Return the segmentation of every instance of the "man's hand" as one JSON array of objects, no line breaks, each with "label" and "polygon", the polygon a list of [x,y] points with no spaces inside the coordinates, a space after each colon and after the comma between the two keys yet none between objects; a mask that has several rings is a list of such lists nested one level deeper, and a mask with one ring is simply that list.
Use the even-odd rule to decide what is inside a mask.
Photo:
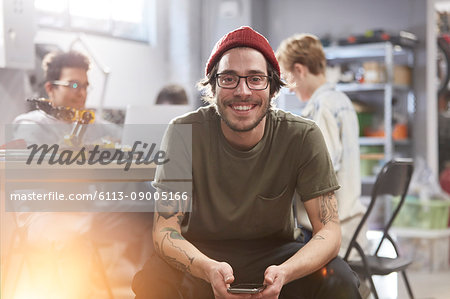
[{"label": "man's hand", "polygon": [[273,265],[267,268],[264,275],[264,283],[266,287],[263,292],[254,295],[250,298],[265,299],[277,299],[279,296],[282,288],[285,283],[286,279],[286,274],[282,267]]},{"label": "man's hand", "polygon": [[234,280],[234,277],[232,267],[228,263],[224,262],[215,262],[210,269],[207,274],[208,279],[211,285],[216,299],[235,299],[254,298],[249,294],[232,294],[228,293],[227,289]]}]

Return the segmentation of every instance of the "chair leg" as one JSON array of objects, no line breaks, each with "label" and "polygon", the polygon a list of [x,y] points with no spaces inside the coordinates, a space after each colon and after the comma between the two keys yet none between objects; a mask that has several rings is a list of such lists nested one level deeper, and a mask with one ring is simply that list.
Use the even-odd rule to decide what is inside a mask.
[{"label": "chair leg", "polygon": [[413,293],[408,279],[406,273],[406,271],[404,270],[402,271],[401,271],[406,287],[408,293],[410,298],[413,299],[414,299]]},{"label": "chair leg", "polygon": [[368,278],[370,285],[372,293],[375,299],[379,299],[379,297],[375,287],[375,284],[374,283],[371,275],[369,275]]}]

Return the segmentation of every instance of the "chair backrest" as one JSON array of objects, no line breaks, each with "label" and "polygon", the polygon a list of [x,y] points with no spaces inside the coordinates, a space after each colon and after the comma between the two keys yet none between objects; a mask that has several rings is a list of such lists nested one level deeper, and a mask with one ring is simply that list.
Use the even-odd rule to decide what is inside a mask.
[{"label": "chair backrest", "polygon": [[404,201],[406,196],[413,171],[413,163],[412,159],[394,159],[385,164],[378,175],[372,190],[372,194],[370,203],[351,240],[349,246],[345,255],[344,260],[347,260],[361,230],[373,209],[376,201],[381,195],[386,195],[399,196],[400,200],[398,204],[394,209],[383,229],[383,235],[375,252],[377,254],[384,239],[386,238],[388,231],[396,217]]}]

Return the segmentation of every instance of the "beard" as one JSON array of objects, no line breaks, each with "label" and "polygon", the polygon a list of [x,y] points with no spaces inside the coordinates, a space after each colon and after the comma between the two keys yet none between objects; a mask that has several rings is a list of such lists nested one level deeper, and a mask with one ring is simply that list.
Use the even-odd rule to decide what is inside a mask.
[{"label": "beard", "polygon": [[[220,104],[217,100],[215,105],[216,111],[220,117],[228,127],[232,130],[236,132],[247,132],[252,130],[258,126],[268,113],[270,109],[270,99],[257,104],[261,107],[261,112],[255,118],[252,122],[245,126],[242,126],[241,120],[234,121],[228,116],[225,110],[230,107],[228,106],[237,100],[230,100]],[[256,104],[252,101],[245,101],[239,100],[239,103],[243,103],[247,102],[250,104]]]}]

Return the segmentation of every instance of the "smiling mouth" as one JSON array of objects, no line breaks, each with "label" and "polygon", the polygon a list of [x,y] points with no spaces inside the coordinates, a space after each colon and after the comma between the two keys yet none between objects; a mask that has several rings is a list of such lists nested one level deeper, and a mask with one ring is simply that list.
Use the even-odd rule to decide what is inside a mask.
[{"label": "smiling mouth", "polygon": [[229,105],[234,111],[243,112],[249,111],[253,109],[253,108],[257,106],[256,104],[248,104],[244,105],[232,104],[233,105]]}]

